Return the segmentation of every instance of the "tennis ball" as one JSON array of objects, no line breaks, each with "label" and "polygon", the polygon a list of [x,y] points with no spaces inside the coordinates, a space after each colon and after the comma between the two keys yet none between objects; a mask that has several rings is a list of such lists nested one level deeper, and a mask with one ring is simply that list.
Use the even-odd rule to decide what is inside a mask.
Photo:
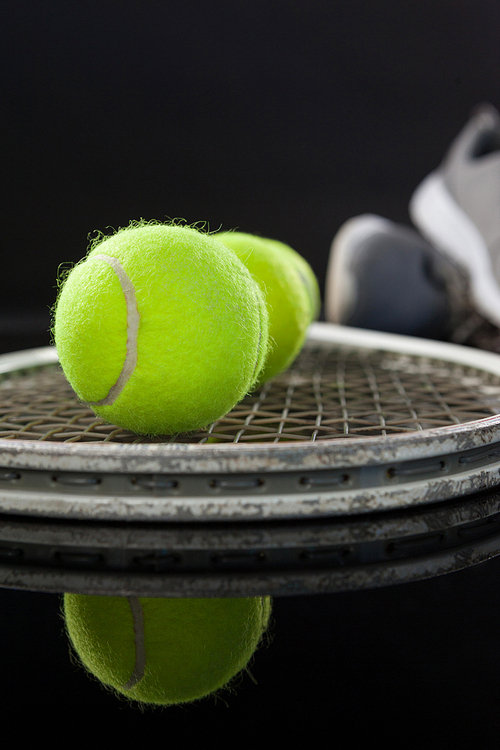
[{"label": "tennis ball", "polygon": [[213,236],[189,227],[149,223],[130,226],[95,244],[85,258],[72,269],[61,288],[55,308],[53,332],[55,345],[63,371],[79,398],[90,406],[100,418],[140,434],[173,434],[203,428],[231,410],[254,386],[264,365],[268,341],[268,313],[261,290],[247,269],[227,247]]},{"label": "tennis ball", "polygon": [[245,598],[148,598],[93,596],[74,594],[64,594],[63,609],[69,639],[84,667],[105,685],[135,701],[147,704],[171,705],[195,701],[212,693],[225,686],[247,666],[268,626],[271,612],[271,599],[267,597]]},{"label": "tennis ball", "polygon": [[245,233],[229,231],[216,234],[221,241],[235,252],[261,286],[269,313],[269,329],[270,347],[266,363],[259,379],[260,384],[288,368],[300,351],[304,343],[309,325],[318,316],[320,307],[320,294],[318,281],[307,261],[289,246],[278,241]]}]

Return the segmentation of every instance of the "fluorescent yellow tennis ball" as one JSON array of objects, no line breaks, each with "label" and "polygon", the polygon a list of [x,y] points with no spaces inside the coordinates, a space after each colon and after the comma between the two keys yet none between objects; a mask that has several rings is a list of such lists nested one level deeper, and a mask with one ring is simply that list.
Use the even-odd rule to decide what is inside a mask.
[{"label": "fluorescent yellow tennis ball", "polygon": [[231,410],[253,387],[265,362],[268,340],[268,313],[261,290],[247,269],[227,247],[213,236],[185,226],[144,224],[123,229],[95,245],[84,260],[70,272],[59,295],[54,315],[54,341],[64,373],[78,396],[106,421],[142,434],[172,434],[203,428]]},{"label": "fluorescent yellow tennis ball", "polygon": [[225,686],[247,666],[268,626],[271,612],[270,597],[201,599],[114,597],[65,594],[63,607],[68,636],[83,665],[105,685],[135,701],[147,704],[172,705],[198,700]]},{"label": "fluorescent yellow tennis ball", "polygon": [[273,377],[289,367],[298,354],[304,343],[309,325],[318,316],[320,308],[320,296],[319,285],[312,269],[305,259],[289,246],[281,242],[240,232],[224,232],[216,235],[223,242],[232,249],[260,284],[265,297],[269,315],[270,348],[265,366],[259,379],[261,383]]}]

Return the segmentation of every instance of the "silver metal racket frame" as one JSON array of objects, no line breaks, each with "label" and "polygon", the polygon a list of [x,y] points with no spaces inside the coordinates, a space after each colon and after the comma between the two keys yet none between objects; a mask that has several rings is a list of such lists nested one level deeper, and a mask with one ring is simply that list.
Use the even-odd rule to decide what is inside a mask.
[{"label": "silver metal racket frame", "polygon": [[[494,490],[500,483],[500,414],[464,424],[384,437],[347,438],[290,444],[177,444],[57,443],[16,440],[0,440],[0,586],[35,590],[147,596],[213,596],[284,595],[354,589],[420,579],[460,569],[500,554],[500,495]],[[310,328],[310,342],[408,354],[455,363],[500,376],[500,355],[458,346],[317,323]],[[0,356],[0,372],[7,374],[56,364],[56,351],[49,347]]]},{"label": "silver metal racket frame", "polygon": [[[388,436],[331,439],[314,442],[263,444],[179,444],[58,443],[16,440],[0,441],[0,512],[66,519],[193,522],[274,520],[320,518],[410,507],[457,497],[493,487],[500,483],[500,414],[463,424]],[[500,377],[500,355],[445,343],[372,332],[326,324],[314,324],[310,332],[310,341],[423,356],[469,366]],[[0,356],[0,374],[57,363],[56,351],[50,347]]]}]

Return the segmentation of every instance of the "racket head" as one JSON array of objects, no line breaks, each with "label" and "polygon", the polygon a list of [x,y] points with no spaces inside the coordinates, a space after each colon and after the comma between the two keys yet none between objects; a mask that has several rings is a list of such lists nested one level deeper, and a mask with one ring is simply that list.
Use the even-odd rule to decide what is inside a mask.
[{"label": "racket head", "polygon": [[34,590],[145,596],[194,596],[285,595],[357,589],[419,579],[456,570],[500,554],[497,484],[500,473],[500,356],[466,347],[325,324],[314,324],[302,354],[291,369],[245,400],[230,414],[201,433],[149,440],[98,421],[86,406],[78,402],[59,369],[55,350],[50,347],[0,356],[0,585]]}]

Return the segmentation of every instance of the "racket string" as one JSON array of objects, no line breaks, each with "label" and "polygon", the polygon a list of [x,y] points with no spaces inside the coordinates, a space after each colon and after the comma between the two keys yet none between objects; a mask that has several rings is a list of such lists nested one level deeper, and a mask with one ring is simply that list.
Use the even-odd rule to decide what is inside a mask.
[{"label": "racket string", "polygon": [[193,434],[153,438],[139,436],[103,422],[86,406],[78,401],[59,367],[50,366],[19,373],[2,375],[0,381],[0,440],[17,439],[58,442],[126,442],[240,443],[313,442],[352,437],[370,437],[412,432],[470,422],[500,413],[500,379],[494,375],[466,366],[421,356],[360,349],[343,345],[308,344],[290,369],[248,396],[229,413],[206,429]]}]

